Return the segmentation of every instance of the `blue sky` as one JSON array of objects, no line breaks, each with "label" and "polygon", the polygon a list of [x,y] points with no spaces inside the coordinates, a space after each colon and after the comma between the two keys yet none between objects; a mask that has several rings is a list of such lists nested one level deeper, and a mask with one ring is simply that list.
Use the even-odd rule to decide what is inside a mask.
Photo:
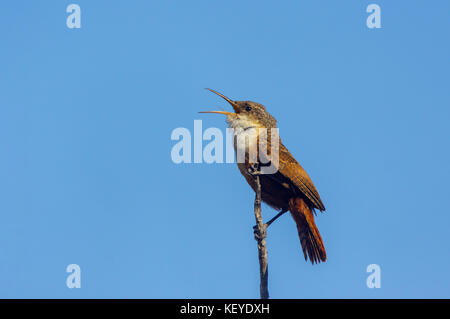
[{"label": "blue sky", "polygon": [[[268,234],[270,294],[275,298],[450,298],[449,138],[450,134],[449,57],[449,1],[262,1],[3,1],[0,12],[0,32],[2,37],[0,87],[0,298],[258,298],[258,254],[252,232],[254,195],[233,164],[174,164],[170,158],[172,130],[180,126],[193,130],[194,119],[203,119],[203,127],[226,128],[223,117],[198,114],[199,110],[228,108],[227,104],[203,88],[212,87],[235,99],[259,101],[277,118],[283,142],[313,178],[328,211],[315,218],[327,248],[328,262],[314,266],[304,261],[293,220],[287,215],[271,226]],[[82,29],[66,28],[66,7],[71,3],[79,3],[82,13]],[[366,28],[366,6],[372,2],[381,6],[382,29]],[[66,266],[74,263],[81,266],[81,289],[66,288]],[[381,289],[368,289],[366,267],[375,263],[381,266]],[[266,220],[277,212],[263,205],[263,215]]]}]

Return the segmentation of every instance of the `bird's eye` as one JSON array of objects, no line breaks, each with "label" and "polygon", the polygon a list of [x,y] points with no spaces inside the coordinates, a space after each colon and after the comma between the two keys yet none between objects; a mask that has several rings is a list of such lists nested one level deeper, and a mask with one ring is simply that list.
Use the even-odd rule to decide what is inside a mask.
[{"label": "bird's eye", "polygon": [[249,106],[247,106],[246,109],[247,112],[251,111],[253,109]]}]

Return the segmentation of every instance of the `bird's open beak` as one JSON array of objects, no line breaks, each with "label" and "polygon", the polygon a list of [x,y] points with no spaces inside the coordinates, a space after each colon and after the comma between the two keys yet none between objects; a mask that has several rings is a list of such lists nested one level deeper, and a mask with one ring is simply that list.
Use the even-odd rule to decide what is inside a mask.
[{"label": "bird's open beak", "polygon": [[221,111],[203,111],[198,113],[208,113],[223,114],[228,116],[231,115],[237,115],[235,114],[239,113],[239,108],[237,104],[232,100],[220,93],[214,90],[207,88],[206,89],[218,95],[227,101],[233,108],[235,112],[236,113]]}]

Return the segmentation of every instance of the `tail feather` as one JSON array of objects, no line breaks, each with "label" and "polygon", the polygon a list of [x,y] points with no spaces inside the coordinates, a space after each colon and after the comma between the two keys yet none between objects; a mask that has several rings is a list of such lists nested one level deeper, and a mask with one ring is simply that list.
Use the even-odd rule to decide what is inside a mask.
[{"label": "tail feather", "polygon": [[291,215],[296,223],[301,245],[305,259],[305,260],[310,259],[311,263],[318,263],[326,261],[326,253],[324,245],[318,229],[314,221],[314,216],[312,210],[302,198],[292,198],[289,203],[289,207]]}]

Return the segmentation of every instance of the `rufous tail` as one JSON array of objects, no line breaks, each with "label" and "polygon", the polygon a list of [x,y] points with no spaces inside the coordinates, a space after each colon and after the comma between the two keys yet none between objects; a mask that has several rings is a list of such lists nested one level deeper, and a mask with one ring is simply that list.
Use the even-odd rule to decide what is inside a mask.
[{"label": "rufous tail", "polygon": [[314,216],[312,210],[302,198],[292,198],[289,202],[289,208],[292,216],[296,223],[301,245],[305,259],[309,258],[312,264],[326,261],[326,251],[321,237],[317,227],[314,221]]}]

